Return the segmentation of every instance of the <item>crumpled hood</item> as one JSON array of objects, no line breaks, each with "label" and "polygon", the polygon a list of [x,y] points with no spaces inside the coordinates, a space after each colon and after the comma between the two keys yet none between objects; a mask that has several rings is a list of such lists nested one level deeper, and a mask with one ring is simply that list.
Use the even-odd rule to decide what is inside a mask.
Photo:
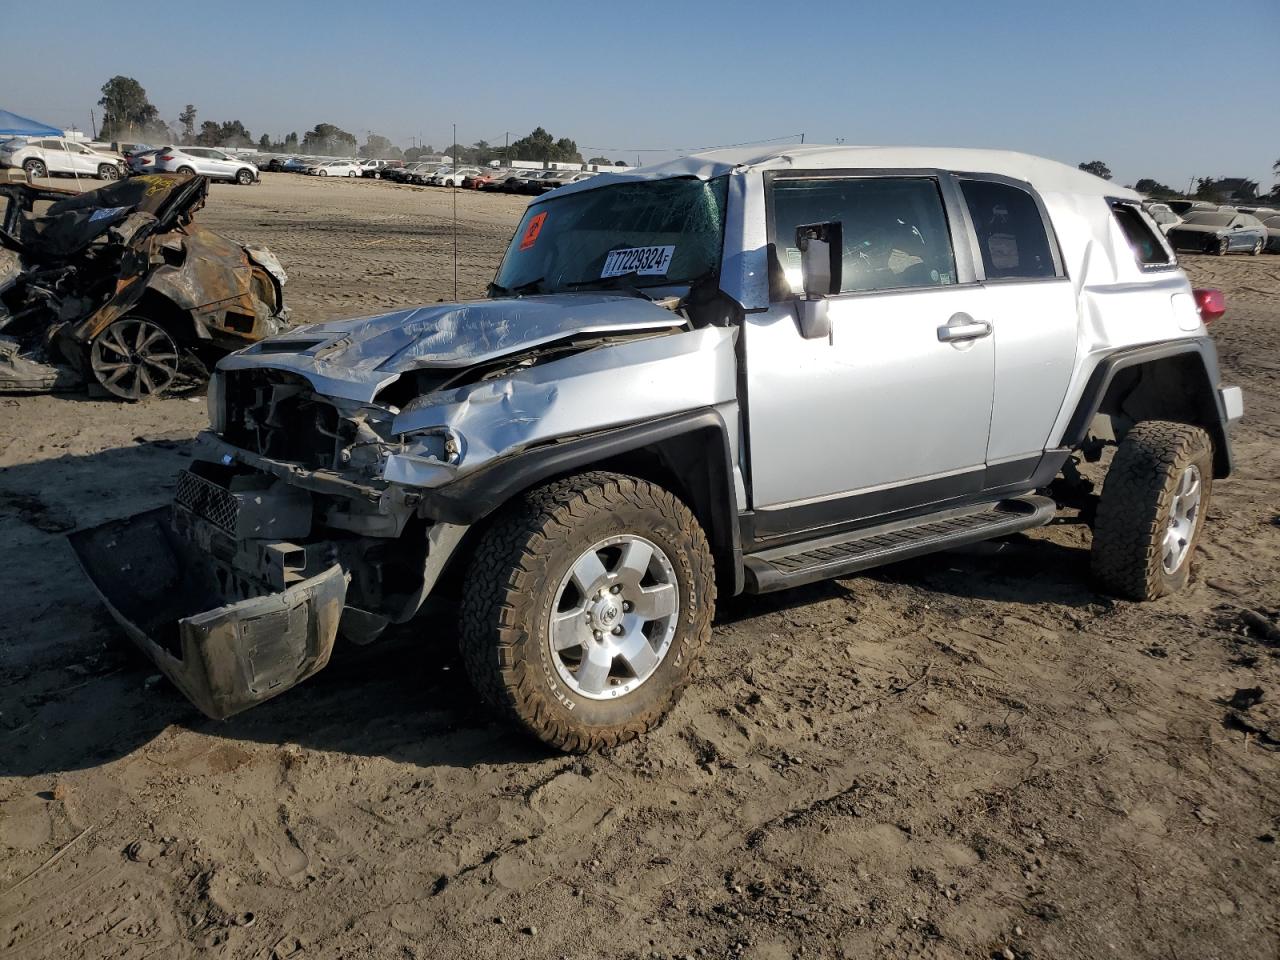
[{"label": "crumpled hood", "polygon": [[311,381],[316,390],[327,395],[368,402],[380,389],[406,371],[422,368],[463,368],[582,334],[607,334],[680,327],[685,321],[672,312],[638,297],[605,293],[581,293],[476,301],[415,308],[369,317],[301,326],[225,358],[218,366],[223,370],[269,367],[297,372]]}]

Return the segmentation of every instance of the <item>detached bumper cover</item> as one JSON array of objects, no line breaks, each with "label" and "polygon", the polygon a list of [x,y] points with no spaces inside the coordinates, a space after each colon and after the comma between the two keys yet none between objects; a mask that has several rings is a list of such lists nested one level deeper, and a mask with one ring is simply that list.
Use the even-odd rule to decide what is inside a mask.
[{"label": "detached bumper cover", "polygon": [[226,718],[289,689],[326,666],[332,651],[347,592],[347,576],[338,564],[279,593],[232,600],[226,595],[230,578],[216,569],[209,558],[173,531],[167,507],[69,535],[69,540],[82,567],[116,621],[152,661],[202,712],[214,719]]}]

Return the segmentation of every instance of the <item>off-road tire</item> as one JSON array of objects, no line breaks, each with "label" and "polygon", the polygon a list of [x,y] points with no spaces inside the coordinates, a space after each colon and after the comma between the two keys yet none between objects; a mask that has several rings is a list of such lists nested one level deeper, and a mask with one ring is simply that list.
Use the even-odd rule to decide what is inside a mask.
[{"label": "off-road tire", "polygon": [[[468,571],[461,606],[461,653],[472,683],[486,700],[548,745],[567,752],[582,753],[608,748],[631,740],[655,727],[679,701],[709,634],[715,601],[714,565],[705,533],[688,507],[669,492],[647,481],[610,472],[589,472],[527,491],[502,511],[478,545]],[[553,663],[547,633],[557,587],[575,560],[594,543],[620,534],[640,535],[660,547],[672,563],[679,591],[677,627],[669,649],[657,669],[639,687],[615,700],[587,699],[563,684]]]},{"label": "off-road tire", "polygon": [[[1106,475],[1094,524],[1091,563],[1093,576],[1105,590],[1128,600],[1151,600],[1181,590],[1188,582],[1192,560],[1210,502],[1213,466],[1213,443],[1206,431],[1198,427],[1169,421],[1143,421],[1134,426],[1121,442]],[[1184,558],[1173,572],[1165,571],[1161,543],[1167,529],[1176,488],[1184,471],[1191,465],[1198,467],[1202,489],[1194,528]]]}]

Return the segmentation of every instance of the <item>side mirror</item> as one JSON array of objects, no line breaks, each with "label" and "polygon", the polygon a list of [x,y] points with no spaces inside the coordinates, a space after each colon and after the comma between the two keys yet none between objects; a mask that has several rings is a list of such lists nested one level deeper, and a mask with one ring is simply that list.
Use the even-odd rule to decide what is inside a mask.
[{"label": "side mirror", "polygon": [[842,224],[838,221],[799,225],[796,229],[796,244],[800,252],[803,295],[797,302],[801,335],[808,340],[830,337],[830,322],[826,297],[840,292],[842,283]]}]

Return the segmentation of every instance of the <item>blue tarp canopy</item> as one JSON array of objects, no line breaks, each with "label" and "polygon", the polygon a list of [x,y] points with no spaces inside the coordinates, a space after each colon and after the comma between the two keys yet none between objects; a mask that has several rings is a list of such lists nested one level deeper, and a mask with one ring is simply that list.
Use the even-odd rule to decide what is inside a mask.
[{"label": "blue tarp canopy", "polygon": [[26,118],[0,108],[0,136],[57,137],[63,136],[62,130],[37,121]]}]

